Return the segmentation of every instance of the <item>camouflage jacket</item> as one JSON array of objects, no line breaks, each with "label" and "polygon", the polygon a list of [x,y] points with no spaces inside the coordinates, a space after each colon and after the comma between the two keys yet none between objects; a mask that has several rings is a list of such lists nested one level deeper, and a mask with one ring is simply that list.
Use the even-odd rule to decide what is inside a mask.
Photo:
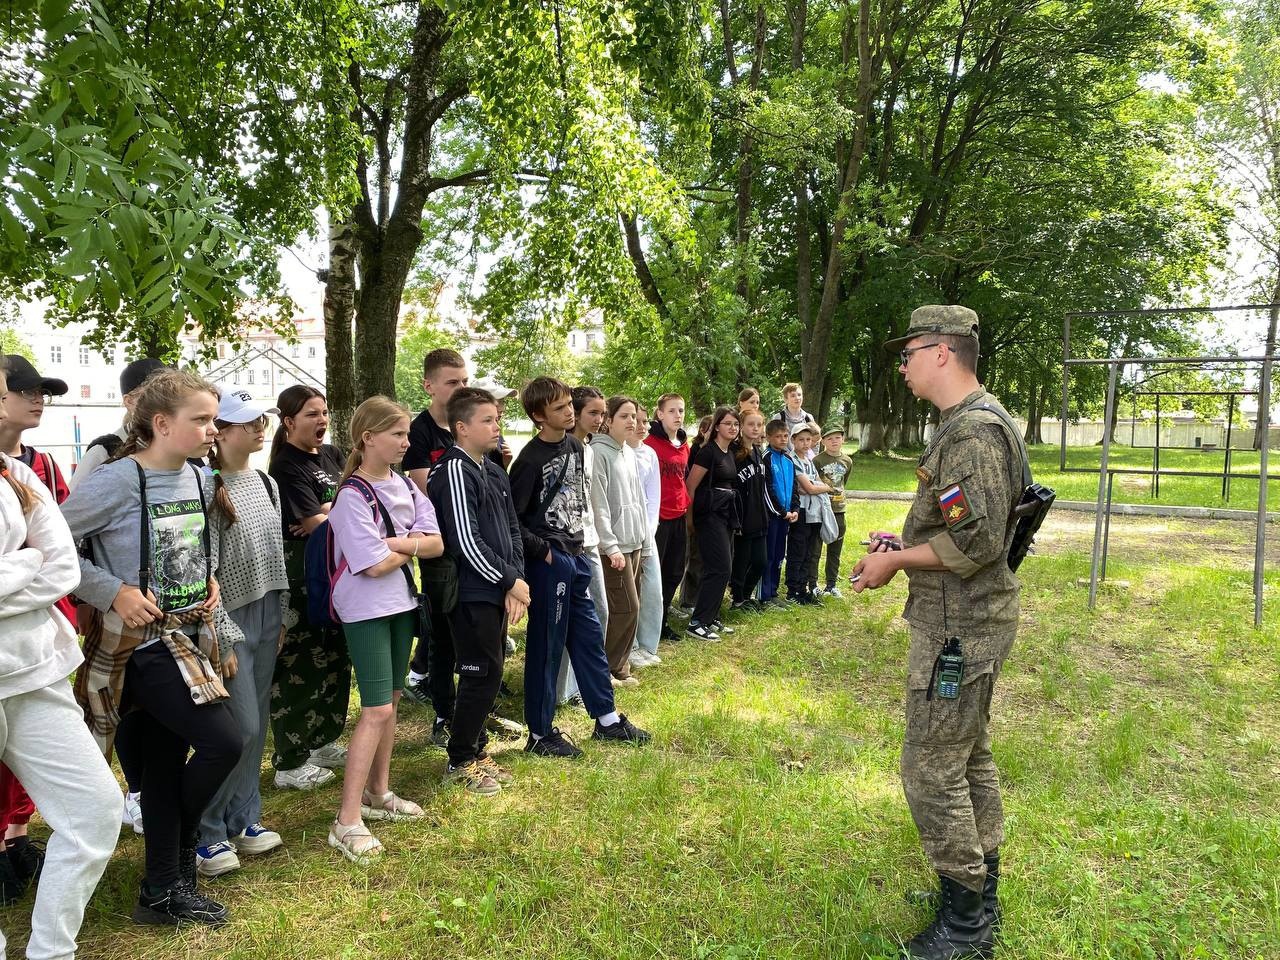
[{"label": "camouflage jacket", "polygon": [[958,634],[965,643],[967,658],[983,661],[982,639],[1011,634],[1018,623],[1018,583],[1006,560],[1015,527],[1012,511],[1022,490],[1022,464],[1019,446],[995,413],[965,408],[982,401],[997,407],[1000,401],[982,389],[966,396],[962,402],[942,413],[940,427],[919,461],[916,472],[919,485],[901,536],[906,548],[928,541],[948,570],[944,571],[908,570],[910,585],[904,616],[915,627],[931,632]]}]

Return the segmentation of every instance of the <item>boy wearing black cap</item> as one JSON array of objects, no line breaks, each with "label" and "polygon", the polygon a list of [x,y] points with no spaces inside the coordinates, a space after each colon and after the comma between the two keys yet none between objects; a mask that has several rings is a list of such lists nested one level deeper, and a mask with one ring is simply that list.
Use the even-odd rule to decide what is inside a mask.
[{"label": "boy wearing black cap", "polygon": [[[161,361],[151,358],[143,358],[129,362],[120,375],[120,387],[122,403],[126,410],[124,421],[119,429],[96,438],[90,442],[74,471],[69,483],[69,489],[74,490],[79,482],[108,460],[123,443],[127,433],[127,421],[132,412],[138,390],[153,373],[168,368]],[[66,392],[65,382],[62,391]]]}]

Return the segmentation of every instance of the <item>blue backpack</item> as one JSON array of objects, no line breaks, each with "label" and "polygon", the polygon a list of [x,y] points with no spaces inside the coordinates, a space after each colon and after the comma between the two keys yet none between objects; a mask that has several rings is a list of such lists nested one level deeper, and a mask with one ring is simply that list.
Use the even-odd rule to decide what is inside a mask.
[{"label": "blue backpack", "polygon": [[[326,519],[312,531],[304,547],[304,577],[309,625],[324,629],[339,629],[343,624],[333,607],[332,598],[333,589],[342,573],[348,568],[346,558],[339,564],[335,564],[332,532]],[[394,525],[390,515],[373,488],[367,481],[353,475],[339,486],[338,492],[348,486],[358,489],[372,509],[375,521],[380,517],[387,534],[394,535]],[[422,604],[409,564],[401,567],[411,595]],[[419,616],[418,636],[425,638],[428,634],[424,614]],[[408,486],[413,482],[401,474],[401,478]]]},{"label": "blue backpack", "polygon": [[[346,565],[345,558],[340,566],[335,565],[332,532],[326,519],[313,530],[305,544],[303,557],[307,620],[312,627],[326,629],[339,629],[342,624],[332,606],[332,590]],[[377,516],[378,502],[374,489],[366,482],[354,476],[339,485],[339,493],[343,487],[351,486],[359,490]]]}]

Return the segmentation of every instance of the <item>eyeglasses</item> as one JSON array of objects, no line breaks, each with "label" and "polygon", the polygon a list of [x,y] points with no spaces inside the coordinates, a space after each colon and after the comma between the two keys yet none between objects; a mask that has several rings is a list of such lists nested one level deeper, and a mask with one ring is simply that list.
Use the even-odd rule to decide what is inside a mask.
[{"label": "eyeglasses", "polygon": [[910,362],[911,355],[918,351],[935,347],[942,346],[950,349],[948,345],[939,342],[935,342],[910,348],[906,348],[900,351],[901,366],[905,366]]},{"label": "eyeglasses", "polygon": [[265,431],[269,423],[268,417],[264,415],[255,420],[239,424],[246,432],[252,433],[260,431]]},{"label": "eyeglasses", "polygon": [[42,402],[46,404],[51,403],[54,394],[46,390],[21,390],[17,391],[18,395],[30,403]]}]

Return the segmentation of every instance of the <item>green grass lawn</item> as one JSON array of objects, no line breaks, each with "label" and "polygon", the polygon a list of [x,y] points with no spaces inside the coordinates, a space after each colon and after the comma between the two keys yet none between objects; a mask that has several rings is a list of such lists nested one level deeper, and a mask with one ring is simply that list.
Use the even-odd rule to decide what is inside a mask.
[{"label": "green grass lawn", "polygon": [[[1116,475],[1113,493],[1113,502],[1220,507],[1249,510],[1257,510],[1258,487],[1257,476],[1259,468],[1259,453],[1233,450],[1229,499],[1223,499],[1221,478],[1161,477],[1159,499],[1152,496],[1151,475]],[[1068,473],[1059,471],[1059,448],[1055,445],[1040,445],[1029,448],[1035,480],[1054,488],[1060,499],[1096,501],[1101,451],[1099,447],[1068,448]],[[857,454],[847,446],[855,463],[847,485],[854,490],[914,491],[916,484],[914,472],[920,451],[903,451],[886,456]],[[1223,452],[1161,451],[1161,468],[1205,472],[1222,471]],[[1114,445],[1110,454],[1110,466],[1151,470],[1154,451]],[[1280,510],[1280,451],[1272,451],[1269,460],[1268,504],[1270,510]],[[1070,468],[1088,468],[1089,473],[1070,472]]]},{"label": "green grass lawn", "polygon": [[[724,644],[685,642],[662,649],[665,664],[642,673],[643,686],[620,693],[620,707],[656,735],[652,747],[634,751],[590,743],[585,714],[565,710],[558,720],[588,751],[576,765],[504,753],[518,781],[495,799],[479,799],[442,786],[443,752],[427,746],[428,712],[405,710],[392,785],[427,808],[426,821],[375,827],[389,854],[367,870],[349,865],[324,843],[339,791],[333,784],[312,795],[266,790],[266,821],[283,832],[288,847],[206,885],[229,904],[234,921],[220,931],[138,929],[128,919],[141,867],[142,841],[127,831],[87,914],[81,958],[324,958],[485,957],[603,960],[892,957],[896,936],[913,934],[928,918],[903,896],[932,882],[898,783],[906,629],[899,616],[906,584],[900,579],[880,592],[750,621]],[[1267,629],[1251,629],[1248,525],[1120,518],[1115,521],[1111,573],[1131,587],[1106,586],[1093,614],[1075,580],[1087,574],[1090,519],[1064,512],[1052,515],[1023,574],[1023,630],[998,687],[992,722],[1008,817],[1003,890],[1006,920],[1001,959],[1280,958],[1280,574],[1268,573]],[[907,504],[865,501],[849,506],[850,541],[862,530],[900,525]],[[31,897],[6,911],[13,955],[17,954]],[[519,688],[520,657],[508,666],[508,681]]]}]

